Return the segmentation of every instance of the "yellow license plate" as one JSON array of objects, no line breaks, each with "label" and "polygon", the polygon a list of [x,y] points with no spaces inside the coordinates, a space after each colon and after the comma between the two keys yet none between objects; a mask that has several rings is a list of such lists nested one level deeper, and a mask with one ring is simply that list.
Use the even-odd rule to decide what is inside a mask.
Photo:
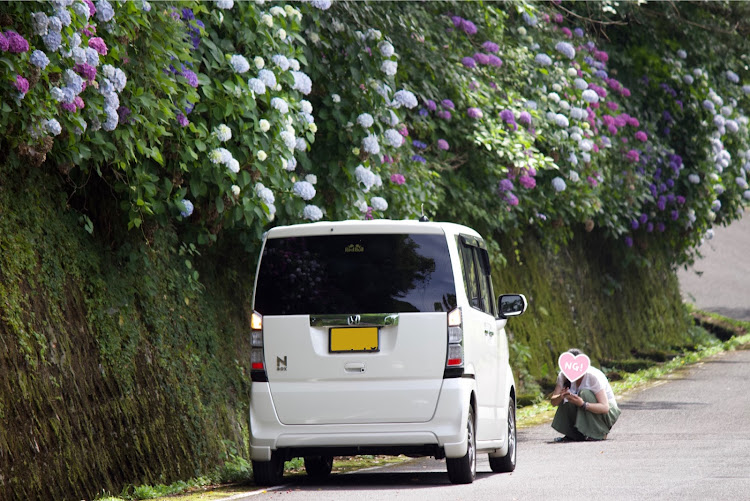
[{"label": "yellow license plate", "polygon": [[374,352],[379,351],[378,327],[360,327],[358,328],[330,328],[330,352]]}]

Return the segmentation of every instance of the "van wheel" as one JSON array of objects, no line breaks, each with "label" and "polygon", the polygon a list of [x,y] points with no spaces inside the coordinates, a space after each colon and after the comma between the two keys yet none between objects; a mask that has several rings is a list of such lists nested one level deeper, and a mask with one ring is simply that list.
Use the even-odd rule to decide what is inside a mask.
[{"label": "van wheel", "polygon": [[261,486],[274,486],[280,484],[283,478],[284,468],[285,461],[280,451],[272,451],[270,461],[252,461],[253,477],[256,485]]},{"label": "van wheel", "polygon": [[309,477],[316,478],[324,478],[331,474],[333,462],[333,456],[304,456],[304,462],[306,473]]},{"label": "van wheel", "polygon": [[489,456],[489,462],[491,470],[498,473],[505,472],[513,472],[516,466],[517,452],[516,420],[515,417],[515,401],[510,397],[508,408],[508,416],[507,420],[508,432],[508,450],[506,455],[502,457],[495,457]]},{"label": "van wheel", "polygon": [[470,406],[467,423],[467,436],[468,446],[466,455],[460,458],[446,458],[447,471],[450,481],[455,484],[468,484],[474,481],[476,474],[476,439],[474,426],[474,411]]}]

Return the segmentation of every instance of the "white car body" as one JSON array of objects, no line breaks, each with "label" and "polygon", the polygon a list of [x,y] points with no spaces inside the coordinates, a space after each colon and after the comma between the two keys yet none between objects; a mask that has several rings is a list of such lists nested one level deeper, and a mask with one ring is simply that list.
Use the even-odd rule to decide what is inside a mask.
[{"label": "white car body", "polygon": [[[448,223],[376,220],[364,221],[323,222],[274,228],[266,234],[256,274],[253,322],[253,365],[250,410],[250,453],[258,480],[269,485],[280,480],[268,471],[268,463],[296,457],[324,457],[359,454],[402,454],[455,458],[472,457],[471,478],[464,473],[462,482],[473,480],[476,452],[490,453],[490,458],[512,456],[512,469],[515,465],[515,382],[509,363],[505,316],[498,315],[489,274],[489,261],[481,236],[469,227]],[[380,298],[370,296],[381,289],[397,291],[385,301],[389,311],[351,311],[338,303],[370,305],[379,304]],[[527,305],[523,295],[508,295],[507,317],[523,313]],[[473,277],[477,296],[470,300],[466,277]],[[333,275],[340,278],[335,294],[325,283]],[[458,331],[448,325],[450,313],[461,320]],[[449,349],[449,332],[463,337]],[[284,297],[285,305],[278,305],[278,297]],[[471,414],[473,429],[466,428]]]}]

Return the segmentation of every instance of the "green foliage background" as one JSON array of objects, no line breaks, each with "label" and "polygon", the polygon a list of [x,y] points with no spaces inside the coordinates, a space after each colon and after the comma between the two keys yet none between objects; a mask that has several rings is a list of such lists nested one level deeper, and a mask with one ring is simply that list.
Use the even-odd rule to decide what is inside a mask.
[{"label": "green foliage background", "polygon": [[[497,292],[522,291],[530,298],[530,312],[509,324],[515,369],[522,387],[530,391],[554,373],[556,354],[575,344],[599,361],[620,356],[635,348],[670,348],[686,342],[689,323],[680,300],[674,268],[693,259],[696,246],[715,225],[735,221],[750,194],[746,187],[750,161],[748,61],[748,6],[742,3],[488,2],[314,2],[291,3],[238,2],[226,10],[213,3],[112,2],[115,23],[76,15],[62,30],[63,46],[43,69],[32,64],[30,51],[0,53],[0,341],[0,499],[83,499],[136,484],[168,482],[203,474],[244,448],[247,435],[247,325],[254,267],[262,233],[271,225],[295,223],[322,218],[415,217],[421,213],[475,227],[490,240]],[[86,107],[65,113],[52,92],[65,81],[74,37],[93,26],[108,48],[95,77],[80,94]],[[46,41],[33,31],[32,12],[57,12],[51,2],[0,3],[0,26],[25,36],[33,50],[46,50]],[[559,116],[584,103],[577,76],[608,90],[607,104],[591,110],[591,119],[558,126]],[[116,66],[127,73],[127,84],[117,95],[119,119],[112,131],[100,127],[113,114],[104,95]],[[668,193],[684,197],[684,204],[660,201],[665,168],[679,156],[682,164]],[[603,123],[622,111],[638,119],[605,144]],[[495,43],[503,65],[471,65],[465,58],[490,49],[487,42]],[[257,95],[250,84],[261,68],[274,70],[278,84]],[[602,147],[584,162],[583,137]],[[576,46],[573,59],[556,48],[562,40]],[[736,133],[717,123],[717,114],[738,124]],[[247,58],[248,71],[230,63],[238,54]],[[498,185],[511,180],[517,203]],[[219,149],[224,147],[239,168],[235,173]],[[523,112],[529,113],[533,126],[518,127]],[[21,97],[18,77],[26,78],[30,90]],[[625,156],[636,147],[641,157],[636,163]],[[535,61],[540,52],[550,56],[549,66]],[[97,12],[105,12],[108,1],[96,0]],[[221,125],[231,128],[231,138],[221,138]],[[534,178],[534,185],[519,183],[524,174]],[[59,119],[59,135],[46,125]],[[719,152],[733,159],[722,168]],[[658,226],[634,225],[642,217]],[[377,139],[379,154],[365,143]],[[310,89],[294,68],[312,80]],[[564,32],[581,27],[581,37]]]}]

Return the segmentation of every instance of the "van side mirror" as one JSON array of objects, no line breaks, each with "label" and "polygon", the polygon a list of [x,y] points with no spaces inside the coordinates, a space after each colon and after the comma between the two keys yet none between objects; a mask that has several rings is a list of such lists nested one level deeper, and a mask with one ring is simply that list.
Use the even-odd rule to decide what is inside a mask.
[{"label": "van side mirror", "polygon": [[524,294],[503,294],[498,299],[498,311],[501,319],[520,315],[526,311],[528,304]]}]

